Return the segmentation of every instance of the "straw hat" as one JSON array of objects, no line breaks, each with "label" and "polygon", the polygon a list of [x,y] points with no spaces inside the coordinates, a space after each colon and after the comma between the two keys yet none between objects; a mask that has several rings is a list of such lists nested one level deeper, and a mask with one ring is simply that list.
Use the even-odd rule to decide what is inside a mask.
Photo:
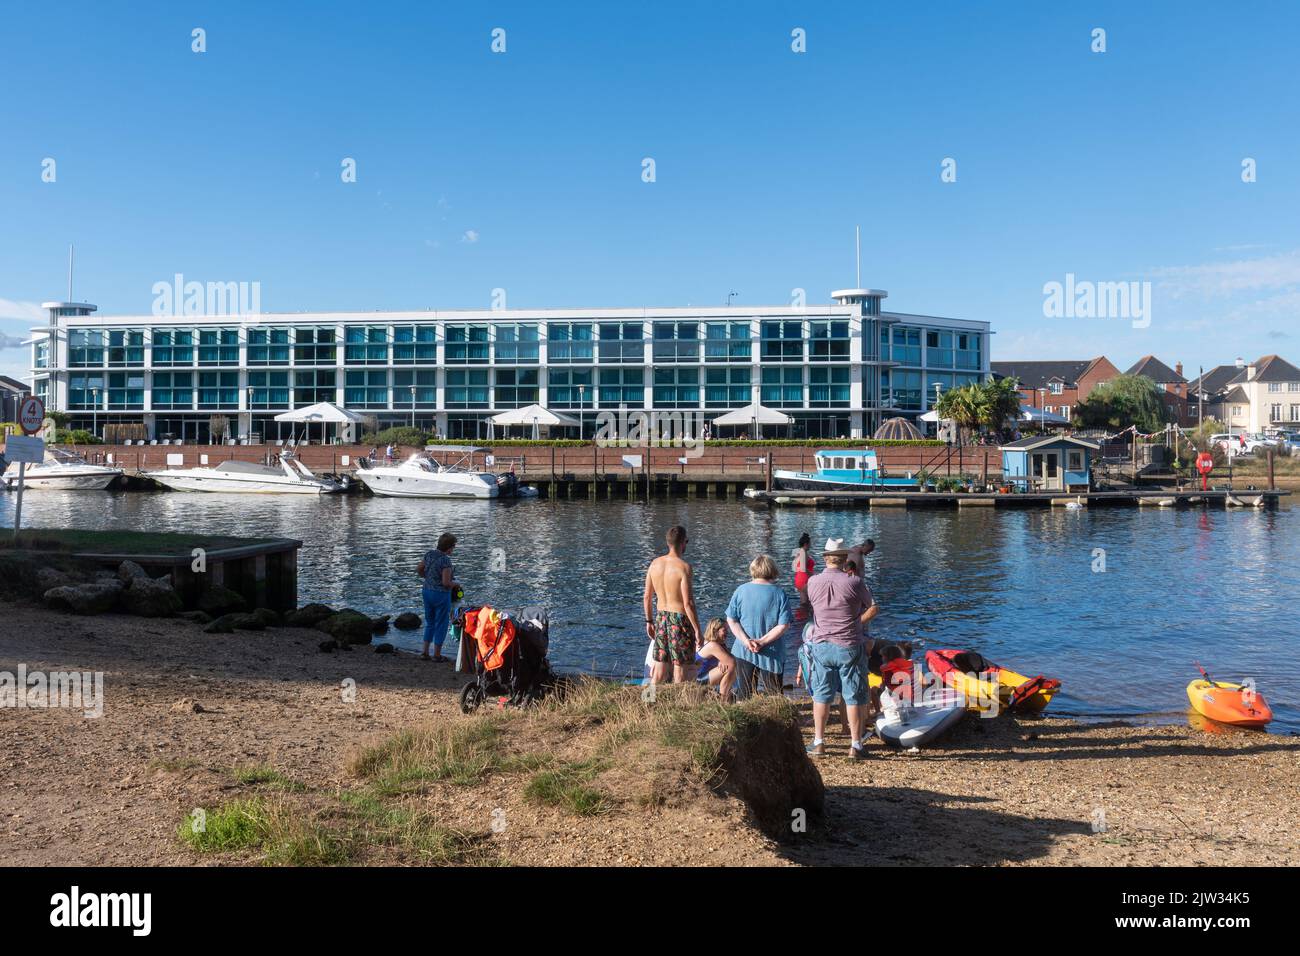
[{"label": "straw hat", "polygon": [[828,538],[823,549],[823,555],[832,556],[846,556],[849,552],[845,546],[843,538]]}]

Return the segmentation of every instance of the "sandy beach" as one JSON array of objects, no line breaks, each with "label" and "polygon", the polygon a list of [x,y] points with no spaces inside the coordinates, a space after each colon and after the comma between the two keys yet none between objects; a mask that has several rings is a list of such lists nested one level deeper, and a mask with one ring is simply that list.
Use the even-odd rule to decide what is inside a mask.
[{"label": "sandy beach", "polygon": [[[510,828],[496,837],[497,862],[548,865],[792,865],[896,864],[1293,865],[1300,862],[1300,744],[1296,737],[1166,726],[1086,725],[1054,719],[967,719],[941,746],[918,755],[889,753],[873,742],[871,760],[851,762],[844,739],[834,735],[817,767],[826,785],[825,825],[777,844],[753,827],[740,800],[704,792],[686,806],[628,807],[597,817],[574,817],[559,809],[525,803],[510,777],[489,777],[473,787],[437,784],[421,797],[446,825],[474,833],[487,832],[494,809],[508,813]],[[256,854],[198,854],[178,839],[177,828],[194,807],[215,807],[255,788],[239,768],[269,768],[307,795],[345,793],[356,786],[347,764],[360,748],[414,726],[470,721],[456,707],[461,675],[408,654],[377,654],[367,647],[327,655],[317,648],[324,635],[294,628],[211,636],[192,623],[115,616],[79,618],[28,605],[1,604],[0,671],[103,671],[104,716],[86,719],[79,711],[0,708],[0,817],[7,865],[200,865],[261,862]],[[364,862],[395,862],[380,854]]]}]

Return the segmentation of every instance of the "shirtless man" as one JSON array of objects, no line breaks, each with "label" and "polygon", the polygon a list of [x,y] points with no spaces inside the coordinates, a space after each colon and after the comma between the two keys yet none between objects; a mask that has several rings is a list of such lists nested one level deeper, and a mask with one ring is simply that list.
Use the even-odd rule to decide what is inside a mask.
[{"label": "shirtless man", "polygon": [[696,653],[700,628],[694,600],[692,567],[681,557],[688,541],[685,527],[673,526],[666,534],[668,553],[653,560],[647,571],[643,599],[643,606],[647,637],[654,643],[651,684],[667,681],[670,663],[673,682],[684,682],[694,679]]}]

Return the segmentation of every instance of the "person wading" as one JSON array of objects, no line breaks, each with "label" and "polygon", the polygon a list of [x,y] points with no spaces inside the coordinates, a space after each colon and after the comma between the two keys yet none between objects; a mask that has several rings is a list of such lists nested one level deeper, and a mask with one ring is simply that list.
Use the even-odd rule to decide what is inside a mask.
[{"label": "person wading", "polygon": [[646,575],[643,599],[643,608],[647,635],[654,643],[651,684],[667,681],[670,672],[674,682],[688,681],[694,678],[697,636],[701,633],[694,600],[692,567],[682,556],[688,541],[686,528],[674,525],[666,534],[668,553],[652,560]]}]

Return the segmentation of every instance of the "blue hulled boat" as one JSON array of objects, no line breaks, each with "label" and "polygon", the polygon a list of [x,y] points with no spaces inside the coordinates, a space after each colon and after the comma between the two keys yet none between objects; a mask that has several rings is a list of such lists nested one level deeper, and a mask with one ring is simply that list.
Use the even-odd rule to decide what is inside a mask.
[{"label": "blue hulled boat", "polygon": [[918,481],[912,477],[888,477],[881,474],[875,450],[869,449],[822,449],[815,456],[816,471],[809,473],[780,470],[773,471],[773,481],[777,488],[788,490],[882,490],[918,490]]}]

